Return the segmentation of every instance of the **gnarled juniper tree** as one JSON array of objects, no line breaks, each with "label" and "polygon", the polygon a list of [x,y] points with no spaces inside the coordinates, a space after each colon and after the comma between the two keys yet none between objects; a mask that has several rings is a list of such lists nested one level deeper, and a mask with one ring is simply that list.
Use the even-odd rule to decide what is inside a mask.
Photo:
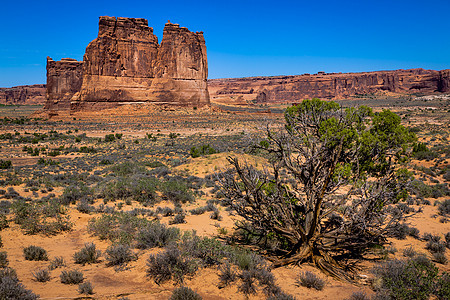
[{"label": "gnarled juniper tree", "polygon": [[374,114],[368,106],[341,108],[337,103],[312,99],[288,108],[285,112],[285,127],[278,130],[267,127],[267,136],[256,146],[268,155],[271,167],[261,171],[246,163],[242,163],[236,158],[228,157],[233,167],[219,177],[225,195],[229,203],[244,220],[237,225],[253,237],[252,242],[261,246],[269,240],[277,242],[272,246],[272,257],[276,266],[308,261],[332,276],[350,279],[354,258],[359,259],[374,246],[385,244],[390,233],[404,216],[391,206],[406,197],[407,172],[396,167],[398,162],[403,159],[409,145],[416,137],[400,124],[400,117],[387,109]]}]

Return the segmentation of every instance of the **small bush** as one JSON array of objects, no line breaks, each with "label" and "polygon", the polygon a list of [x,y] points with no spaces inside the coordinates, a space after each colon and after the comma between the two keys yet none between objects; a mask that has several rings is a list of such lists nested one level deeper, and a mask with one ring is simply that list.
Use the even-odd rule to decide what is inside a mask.
[{"label": "small bush", "polygon": [[173,292],[169,300],[201,300],[202,298],[200,295],[188,287],[181,286],[183,287],[176,288]]},{"label": "small bush", "polygon": [[175,224],[181,224],[186,223],[185,216],[185,214],[183,213],[179,213],[175,215],[172,220],[169,221],[169,223],[170,225]]},{"label": "small bush", "polygon": [[12,164],[10,160],[6,160],[0,159],[0,169],[8,169],[12,168]]},{"label": "small bush", "polygon": [[197,271],[198,267],[195,261],[187,256],[182,255],[181,251],[174,245],[170,246],[162,252],[155,255],[150,255],[147,264],[148,268],[147,271],[147,275],[153,278],[156,283],[159,284],[172,279],[178,283],[183,283],[185,275],[193,275]]},{"label": "small bush", "polygon": [[43,269],[36,271],[32,273],[33,276],[35,281],[42,282],[46,282],[50,280],[50,273],[48,269]]},{"label": "small bush", "polygon": [[380,280],[375,287],[376,293],[381,297],[388,297],[385,299],[428,299],[433,290],[434,281],[437,277],[438,271],[437,267],[428,259],[424,256],[417,256],[406,261],[397,260],[393,260],[379,265],[374,268],[373,272]]},{"label": "small bush", "polygon": [[173,178],[168,181],[164,182],[161,187],[162,196],[175,203],[180,203],[193,202],[194,198],[191,191],[183,181]]},{"label": "small bush", "polygon": [[195,146],[190,149],[190,154],[192,158],[196,158],[200,156],[208,155],[213,154],[218,152],[208,144],[204,145],[203,145],[197,148]]},{"label": "small bush", "polygon": [[65,262],[63,257],[59,256],[61,257],[56,257],[51,261],[49,266],[48,268],[49,270],[53,270],[57,268],[66,266]]},{"label": "small bush", "polygon": [[7,252],[5,251],[1,251],[0,254],[0,268],[4,268],[8,266],[9,262],[8,258],[7,257]]},{"label": "small bush", "polygon": [[438,210],[439,214],[444,216],[449,215],[450,215],[450,199],[446,199],[438,204]]},{"label": "small bush", "polygon": [[448,260],[445,255],[444,253],[440,252],[435,252],[437,253],[433,253],[433,261],[443,265],[447,264]]},{"label": "small bush", "polygon": [[180,229],[173,227],[167,227],[167,225],[155,222],[141,229],[138,233],[136,238],[137,244],[137,248],[142,249],[167,246],[166,245],[179,239],[180,235]]},{"label": "small bush", "polygon": [[370,300],[370,297],[364,292],[363,292],[357,291],[359,292],[354,292],[350,297],[348,300]]},{"label": "small bush", "polygon": [[66,284],[78,284],[83,282],[84,280],[83,273],[77,270],[72,270],[68,271],[62,271],[62,274],[61,272],[60,277],[61,283]]},{"label": "small bush", "polygon": [[199,207],[195,208],[191,210],[190,211],[191,214],[194,215],[200,215],[206,212],[206,208],[204,207]]},{"label": "small bush", "polygon": [[403,256],[411,258],[416,256],[417,254],[417,253],[412,246],[409,247],[404,249],[403,252]]},{"label": "small bush", "polygon": [[37,261],[44,261],[48,260],[47,251],[44,249],[40,247],[31,245],[32,246],[27,247],[23,249],[24,256],[26,260]]},{"label": "small bush", "polygon": [[217,209],[213,211],[212,212],[210,215],[210,217],[211,219],[220,221],[222,220],[222,216],[220,214],[219,210]]},{"label": "small bush", "polygon": [[78,288],[78,292],[81,294],[90,295],[94,294],[93,288],[92,284],[88,281],[80,284],[79,284]]},{"label": "small bush", "polygon": [[237,273],[234,271],[229,263],[225,263],[219,267],[219,287],[224,287],[237,280]]},{"label": "small bush", "polygon": [[25,288],[18,280],[15,270],[10,268],[2,268],[0,271],[0,299],[11,300],[15,299],[26,300],[33,300],[38,299],[38,296],[33,293]]},{"label": "small bush", "polygon": [[426,249],[433,253],[441,253],[445,252],[446,246],[443,242],[439,241],[429,240],[426,245]]},{"label": "small bush", "polygon": [[240,278],[242,282],[240,286],[238,288],[239,291],[247,295],[252,294],[256,294],[255,278],[253,270],[245,270],[240,274]]},{"label": "small bush", "polygon": [[109,134],[105,135],[104,141],[107,142],[113,142],[115,139],[115,135],[113,134]]},{"label": "small bush", "polygon": [[105,257],[108,262],[107,264],[110,266],[117,266],[124,265],[129,262],[135,259],[136,259],[136,255],[132,252],[129,246],[127,245],[117,244],[119,245],[114,245],[107,248]]},{"label": "small bush", "polygon": [[450,274],[445,272],[437,279],[437,280],[434,287],[434,291],[433,294],[440,300],[446,300],[450,299]]},{"label": "small bush", "polygon": [[267,300],[296,300],[296,298],[290,295],[280,291],[281,292],[279,292],[268,297]]},{"label": "small bush", "polygon": [[310,271],[300,272],[298,279],[297,280],[297,284],[309,288],[313,288],[317,290],[321,290],[323,289],[325,285],[325,281]]},{"label": "small bush", "polygon": [[96,247],[94,243],[86,243],[84,247],[73,255],[76,264],[80,264],[84,265],[86,264],[97,263],[99,260],[100,255],[101,257],[101,252],[100,250],[96,250]]}]

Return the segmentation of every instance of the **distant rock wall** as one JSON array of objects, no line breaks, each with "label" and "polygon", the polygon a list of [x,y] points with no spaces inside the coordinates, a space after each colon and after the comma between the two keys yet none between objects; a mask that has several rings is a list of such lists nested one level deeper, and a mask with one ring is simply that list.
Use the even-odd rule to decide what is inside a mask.
[{"label": "distant rock wall", "polygon": [[33,85],[18,86],[9,88],[0,88],[0,104],[17,105],[43,105],[46,100],[46,89],[44,84],[37,84]]},{"label": "distant rock wall", "polygon": [[161,46],[146,19],[105,17],[99,17],[99,36],[88,45],[82,63],[68,58],[57,62],[48,58],[47,65],[47,103],[45,108],[61,110],[70,109],[75,110],[93,107],[107,108],[120,104],[134,102],[145,102],[186,106],[198,106],[209,105],[209,96],[207,84],[207,77],[208,71],[205,41],[202,32],[193,33],[186,28],[168,22],[164,29]]},{"label": "distant rock wall", "polygon": [[292,76],[254,77],[245,78],[215,79],[209,81],[209,88],[212,98],[239,97],[244,100],[259,103],[293,102],[315,97],[325,99],[344,99],[366,94],[371,94],[384,91],[394,94],[412,94],[417,93],[426,94],[450,92],[450,70],[439,71],[419,69],[385,71],[358,73],[326,73],[322,72],[312,75],[308,74]]},{"label": "distant rock wall", "polygon": [[47,57],[47,100],[43,109],[52,110],[70,110],[70,102],[74,95],[79,93],[82,84],[83,62],[68,58],[64,58],[60,61],[55,61],[49,57]]}]

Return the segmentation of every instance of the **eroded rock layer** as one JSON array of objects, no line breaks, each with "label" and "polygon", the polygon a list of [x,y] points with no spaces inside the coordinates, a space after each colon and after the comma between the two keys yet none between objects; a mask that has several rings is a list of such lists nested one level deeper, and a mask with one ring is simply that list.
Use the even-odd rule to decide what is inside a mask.
[{"label": "eroded rock layer", "polygon": [[240,99],[242,103],[252,102],[257,103],[270,103],[293,102],[315,97],[325,99],[344,99],[367,94],[374,94],[380,92],[399,94],[426,94],[450,92],[450,70],[439,71],[419,69],[384,71],[361,73],[326,73],[322,72],[312,75],[308,74],[292,76],[254,77],[245,78],[213,79],[208,82],[210,92],[213,99]]},{"label": "eroded rock layer", "polygon": [[45,103],[46,99],[46,88],[44,84],[37,84],[33,85],[29,85],[19,86],[7,88],[0,88],[0,104],[15,105],[41,105]]}]

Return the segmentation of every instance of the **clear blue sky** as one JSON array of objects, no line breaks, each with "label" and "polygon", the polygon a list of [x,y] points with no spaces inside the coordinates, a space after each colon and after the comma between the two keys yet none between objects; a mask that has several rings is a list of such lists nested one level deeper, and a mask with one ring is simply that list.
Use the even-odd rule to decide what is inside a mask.
[{"label": "clear blue sky", "polygon": [[224,1],[180,1],[176,0],[160,1],[112,1],[23,1],[18,0],[2,2],[0,17],[0,87],[39,83],[46,83],[46,56],[51,56],[55,61],[67,56],[81,61],[86,45],[98,35],[98,17],[102,15],[146,18],[161,42],[163,26],[168,19],[194,31],[204,31],[209,59],[209,78],[238,77],[264,75],[291,75],[321,71],[332,72],[350,72],[414,68],[439,69],[450,69],[450,0],[379,0],[339,1],[331,0],[287,1],[283,0],[263,1],[228,0]]}]

